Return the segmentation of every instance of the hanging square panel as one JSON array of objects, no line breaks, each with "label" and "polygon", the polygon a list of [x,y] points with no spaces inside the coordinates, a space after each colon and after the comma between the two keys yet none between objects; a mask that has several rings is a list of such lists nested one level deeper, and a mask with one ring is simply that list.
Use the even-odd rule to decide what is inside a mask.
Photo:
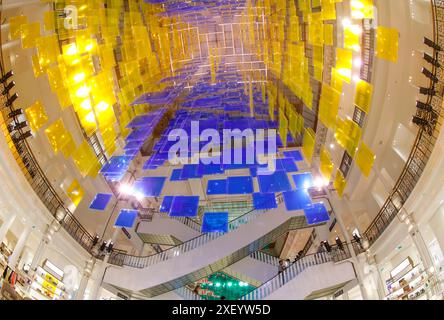
[{"label": "hanging square panel", "polygon": [[292,176],[295,183],[297,189],[308,189],[314,186],[312,175],[311,173],[303,173],[301,174],[297,174]]},{"label": "hanging square panel", "polygon": [[198,212],[199,200],[199,196],[176,196],[173,200],[169,214],[172,217],[176,216],[181,217],[193,217],[197,216]]},{"label": "hanging square panel", "polygon": [[138,210],[133,210],[125,209],[120,211],[119,215],[116,220],[114,225],[115,227],[119,227],[132,228],[138,215]]},{"label": "hanging square panel", "polygon": [[311,200],[307,191],[305,190],[295,190],[293,191],[288,191],[283,193],[284,200],[286,207],[287,210],[290,211],[302,210],[306,208],[311,204]]},{"label": "hanging square panel", "polygon": [[103,211],[105,210],[108,204],[112,197],[112,194],[107,194],[98,193],[95,197],[91,203],[89,208],[94,210]]},{"label": "hanging square panel", "polygon": [[228,194],[249,194],[253,193],[254,187],[253,189],[253,184],[252,177],[248,176],[245,176],[241,177],[228,177],[227,182],[227,188]]},{"label": "hanging square panel", "polygon": [[175,196],[164,196],[162,203],[159,209],[160,212],[164,212],[168,213],[170,211],[171,207],[174,197]]},{"label": "hanging square panel", "polygon": [[275,193],[280,192],[287,191],[291,190],[291,185],[286,172],[284,171],[277,171],[270,175],[262,175],[258,174],[257,179],[258,179],[259,187],[261,193]]},{"label": "hanging square panel", "polygon": [[140,180],[136,181],[134,187],[136,191],[137,192],[146,197],[157,197],[161,194],[166,178],[164,177],[145,177]]},{"label": "hanging square panel", "polygon": [[329,221],[330,219],[328,211],[324,205],[325,204],[319,203],[314,203],[303,210],[307,220],[307,224],[311,225],[316,224],[318,224]]},{"label": "hanging square panel", "polygon": [[274,193],[253,193],[253,205],[255,210],[263,210],[274,209],[278,207],[276,201],[276,197]]},{"label": "hanging square panel", "polygon": [[207,190],[207,195],[222,195],[227,194],[227,180],[223,179],[221,180],[210,180],[208,181]]},{"label": "hanging square panel", "polygon": [[206,212],[208,213],[204,213],[202,223],[202,233],[213,233],[217,232],[224,233],[228,232],[228,224],[229,224],[228,220],[229,216],[228,212]]}]

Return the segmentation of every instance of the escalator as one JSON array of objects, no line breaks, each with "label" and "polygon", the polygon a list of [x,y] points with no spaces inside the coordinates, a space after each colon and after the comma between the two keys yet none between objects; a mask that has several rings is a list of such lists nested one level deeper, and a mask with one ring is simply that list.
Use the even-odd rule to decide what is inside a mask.
[{"label": "escalator", "polygon": [[280,196],[278,209],[267,211],[252,211],[232,221],[229,225],[229,234],[213,233],[205,234],[158,254],[147,257],[139,257],[124,255],[116,257],[114,263],[121,266],[108,266],[103,281],[103,286],[113,292],[117,290],[149,298],[177,289],[227,267],[247,257],[252,253],[258,251],[267,244],[272,242],[289,230],[293,230],[308,227],[303,211],[287,211]]}]

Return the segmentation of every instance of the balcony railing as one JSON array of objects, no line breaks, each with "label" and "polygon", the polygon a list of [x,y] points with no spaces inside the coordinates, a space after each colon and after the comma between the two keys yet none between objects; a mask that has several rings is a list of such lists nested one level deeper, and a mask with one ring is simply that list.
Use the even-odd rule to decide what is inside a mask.
[{"label": "balcony railing", "polygon": [[[429,123],[428,127],[420,127],[411,152],[404,168],[396,184],[376,217],[368,228],[364,233],[364,236],[371,245],[380,237],[397,215],[406,201],[413,191],[423,172],[430,158],[441,128],[443,115],[442,110],[443,99],[439,95],[428,95],[427,104],[432,105],[435,120]],[[444,0],[431,0],[434,25],[434,42],[444,49]],[[433,90],[444,85],[444,53],[441,51],[434,50],[433,56],[439,63],[441,67],[431,66],[432,73],[438,80],[437,84],[430,80],[429,88]]]}]

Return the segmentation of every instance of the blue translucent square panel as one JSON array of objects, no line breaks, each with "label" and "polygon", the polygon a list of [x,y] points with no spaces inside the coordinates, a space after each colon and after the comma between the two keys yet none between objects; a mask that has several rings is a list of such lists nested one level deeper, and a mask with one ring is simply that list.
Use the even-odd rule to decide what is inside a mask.
[{"label": "blue translucent square panel", "polygon": [[282,167],[286,172],[297,172],[298,170],[298,168],[294,161],[294,159],[290,158],[285,158],[283,159],[279,159]]},{"label": "blue translucent square panel", "polygon": [[119,215],[115,222],[115,226],[118,227],[132,228],[136,219],[138,214],[138,210],[133,210],[125,209],[120,211]]},{"label": "blue translucent square panel", "polygon": [[291,190],[291,185],[286,172],[284,171],[277,171],[273,174],[269,175],[258,175],[257,177],[259,185],[260,191],[262,193],[273,193],[287,191]]},{"label": "blue translucent square panel", "polygon": [[195,164],[191,164],[187,165],[184,165],[181,174],[180,179],[186,180],[187,179],[191,179],[202,178],[203,174],[202,173],[202,166]]},{"label": "blue translucent square panel", "polygon": [[162,203],[159,209],[160,212],[164,212],[168,213],[170,211],[171,207],[174,197],[172,196],[165,196],[163,199]]},{"label": "blue translucent square panel", "polygon": [[307,223],[310,225],[317,224],[329,221],[330,219],[328,212],[324,204],[320,203],[315,203],[311,205],[304,209],[305,217],[306,215]]},{"label": "blue translucent square panel", "polygon": [[199,196],[176,196],[173,200],[170,210],[169,215],[175,217],[173,216],[184,217],[193,217],[197,216],[198,210],[199,200]]},{"label": "blue translucent square panel", "polygon": [[301,173],[303,174],[299,174],[293,175],[293,179],[295,183],[296,187],[296,189],[308,189],[312,187],[313,187],[313,181],[312,174],[310,173]]},{"label": "blue translucent square panel", "polygon": [[274,193],[254,193],[253,196],[253,205],[255,210],[273,209],[278,207],[277,205],[276,198]]},{"label": "blue translucent square panel", "polygon": [[172,172],[170,179],[170,181],[183,181],[188,179],[183,179],[181,178],[182,170],[183,169],[174,169]]},{"label": "blue translucent square panel", "polygon": [[295,190],[293,191],[288,191],[283,193],[284,200],[286,207],[287,211],[291,211],[302,210],[306,208],[310,205],[311,205],[311,200],[309,196],[307,191],[303,190]]},{"label": "blue translucent square panel", "polygon": [[166,179],[165,177],[145,177],[135,183],[135,191],[146,197],[156,197],[160,196]]},{"label": "blue translucent square panel", "polygon": [[254,189],[253,188],[253,182],[252,177],[248,176],[243,176],[239,177],[229,177],[227,180],[227,188],[228,194],[249,194],[253,193]]},{"label": "blue translucent square panel", "polygon": [[206,212],[208,213],[204,213],[203,217],[202,226],[202,233],[219,232],[228,232],[228,220],[229,216],[228,212]]},{"label": "blue translucent square panel", "polygon": [[112,194],[105,194],[97,193],[95,197],[91,203],[89,208],[92,209],[101,211],[105,210],[105,209],[109,202],[112,197]]},{"label": "blue translucent square panel", "polygon": [[227,180],[223,179],[224,180],[212,180],[208,181],[207,190],[207,195],[222,195],[227,194]]},{"label": "blue translucent square panel", "polygon": [[284,151],[283,153],[285,157],[289,158],[293,158],[295,162],[296,161],[303,161],[303,157],[300,151],[296,150],[294,151]]},{"label": "blue translucent square panel", "polygon": [[112,174],[116,174],[117,175],[126,171],[129,166],[130,162],[132,161],[133,157],[129,156],[114,156],[109,159],[108,163],[105,164],[100,171],[100,173]]}]

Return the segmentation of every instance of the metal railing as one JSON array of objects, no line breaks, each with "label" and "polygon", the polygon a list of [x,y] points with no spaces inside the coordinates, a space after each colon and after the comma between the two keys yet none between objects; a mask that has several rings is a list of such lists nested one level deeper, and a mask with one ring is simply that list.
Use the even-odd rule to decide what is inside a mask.
[{"label": "metal railing", "polygon": [[331,252],[322,252],[306,256],[296,261],[289,267],[282,272],[252,291],[239,299],[241,300],[261,300],[268,296],[275,291],[296,277],[309,267],[331,262],[335,263],[346,260],[351,258],[351,255],[347,245],[344,243],[342,250],[336,246],[332,246]]},{"label": "metal railing", "polygon": [[158,217],[162,219],[173,219],[179,222],[196,231],[200,233],[201,231],[201,224],[188,217],[172,217],[167,214],[168,213],[161,212],[157,212]]},{"label": "metal railing", "polygon": [[[156,264],[160,262],[168,260],[206,244],[211,241],[225,234],[226,233],[206,233],[194,238],[179,245],[166,250],[160,253],[144,257],[125,254],[118,254],[111,258],[110,256],[109,263],[119,265],[123,265],[138,268],[144,268],[148,266]],[[228,228],[229,232],[235,230],[241,226],[248,223],[264,212],[269,211],[270,210],[254,210],[254,209],[235,219],[229,223]],[[283,200],[282,194],[278,194],[276,197],[277,204],[281,204]]]},{"label": "metal railing", "polygon": [[279,265],[279,261],[280,259],[271,255],[268,254],[261,251],[257,251],[250,254],[250,257],[257,260],[273,266],[278,267]]},{"label": "metal railing", "polygon": [[[408,159],[404,168],[393,189],[376,217],[364,233],[364,236],[371,245],[380,237],[397,215],[406,201],[413,191],[423,172],[429,160],[438,137],[442,123],[442,98],[436,95],[429,95],[427,99],[427,104],[431,105],[433,109],[432,113],[436,115],[437,119],[427,127],[420,127],[416,138]],[[432,10],[434,25],[434,42],[444,49],[444,33],[442,29],[444,28],[444,0],[431,0]],[[444,54],[442,51],[434,50],[433,56],[439,63],[441,67],[431,66],[433,76],[437,78],[437,83],[430,81],[429,88],[433,91],[438,85],[442,87],[444,84]]]}]

